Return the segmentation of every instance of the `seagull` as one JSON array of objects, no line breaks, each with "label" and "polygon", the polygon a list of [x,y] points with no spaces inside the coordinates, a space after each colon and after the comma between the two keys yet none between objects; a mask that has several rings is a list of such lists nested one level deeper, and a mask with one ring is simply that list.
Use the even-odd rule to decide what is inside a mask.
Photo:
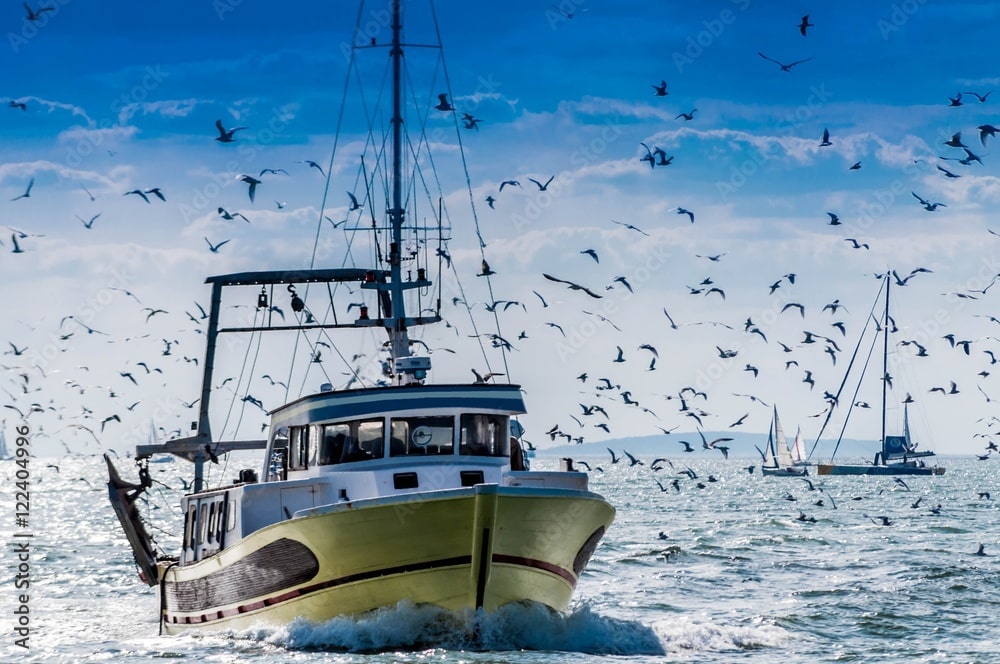
[{"label": "seagull", "polygon": [[774,63],[778,65],[782,71],[790,72],[792,68],[797,65],[808,61],[812,59],[811,57],[806,59],[800,60],[787,64],[782,63],[767,56],[760,52],[757,54],[762,58],[766,60]]},{"label": "seagull", "polygon": [[809,14],[802,16],[800,24],[798,26],[801,35],[806,36],[807,32],[807,28],[815,26],[809,22]]},{"label": "seagull", "polygon": [[351,192],[347,190],[347,194],[351,200],[351,204],[348,211],[353,211],[361,208],[362,207],[359,203],[355,195]]},{"label": "seagull", "polygon": [[554,179],[554,174],[543,184],[536,180],[532,178],[527,178],[532,182],[537,185],[540,191],[546,191],[549,185]]},{"label": "seagull", "polygon": [[837,214],[830,212],[826,213],[830,218],[828,225],[840,225],[841,223]]},{"label": "seagull", "polygon": [[959,131],[952,135],[952,136],[949,140],[944,142],[943,144],[951,147],[960,148],[964,148],[968,147],[961,141],[961,131]]},{"label": "seagull", "polygon": [[310,160],[298,160],[297,164],[298,163],[304,163],[313,168],[315,168],[319,171],[321,175],[325,177],[325,173],[323,169],[319,164],[314,161]]},{"label": "seagull", "polygon": [[162,202],[166,200],[164,195],[158,187],[147,189],[142,193],[148,194],[152,194],[158,197]]},{"label": "seagull", "polygon": [[438,95],[439,102],[434,108],[441,111],[455,111],[455,109],[449,102],[447,98],[447,93],[442,93]]},{"label": "seagull", "polygon": [[19,102],[15,100],[10,100],[8,103],[8,107],[13,108],[19,108],[23,111],[26,111],[26,103],[22,102]]},{"label": "seagull", "polygon": [[77,215],[76,215],[79,220],[84,224],[85,229],[91,229],[96,219],[100,217],[102,213],[98,213],[92,217],[89,221],[85,220]]},{"label": "seagull", "polygon": [[237,127],[227,130],[224,126],[221,119],[217,119],[215,125],[218,130],[220,135],[214,139],[224,144],[234,142],[234,132],[247,129],[246,127]]},{"label": "seagull", "polygon": [[654,96],[668,96],[667,86],[667,82],[662,79],[659,85],[653,84],[652,86],[654,89]]},{"label": "seagull", "polygon": [[694,113],[698,110],[694,107],[691,111],[684,113],[686,112],[679,113],[674,119],[682,118],[686,121],[690,121],[693,120]]},{"label": "seagull", "polygon": [[982,145],[985,147],[986,139],[988,136],[990,137],[994,136],[998,130],[998,128],[990,124],[985,124],[977,127],[980,131],[980,137]]},{"label": "seagull", "polygon": [[17,197],[10,200],[15,201],[22,198],[26,198],[30,197],[30,193],[34,183],[34,177],[29,182],[25,192]]},{"label": "seagull", "polygon": [[249,185],[248,195],[252,204],[254,201],[256,188],[261,182],[260,180],[250,175],[243,174],[237,177],[238,180],[245,182]]},{"label": "seagull", "polygon": [[42,13],[50,11],[55,11],[55,8],[50,6],[45,6],[41,7],[37,10],[32,10],[30,6],[25,2],[23,4],[27,12],[26,20],[34,22],[39,20]]},{"label": "seagull", "polygon": [[631,224],[620,222],[612,219],[611,222],[624,227],[627,229],[635,231],[639,233],[648,237],[649,234],[635,226]]},{"label": "seagull", "polygon": [[503,191],[504,186],[508,185],[513,187],[514,186],[520,187],[521,186],[519,182],[515,180],[505,180],[500,183],[499,187],[499,191]]},{"label": "seagull", "polygon": [[830,140],[830,135],[828,129],[824,128],[821,144],[818,144],[822,147],[833,145]]},{"label": "seagull", "polygon": [[947,205],[943,203],[937,202],[932,203],[929,201],[924,199],[918,195],[914,192],[910,192],[918,201],[922,205],[926,211],[933,212],[939,207],[947,207]]},{"label": "seagull", "polygon": [[209,250],[213,253],[218,253],[219,249],[224,245],[231,241],[228,239],[213,245],[211,241],[210,242],[206,236],[205,240],[209,247]]},{"label": "seagull", "polygon": [[675,208],[678,215],[687,215],[689,218],[691,223],[694,223],[694,213],[682,207]]},{"label": "seagull", "polygon": [[488,195],[485,199],[488,205],[491,209],[495,209],[494,204],[496,199],[490,195]]},{"label": "seagull", "polygon": [[851,170],[859,170],[861,167],[861,162],[857,161],[848,169]]},{"label": "seagull", "polygon": [[588,255],[592,257],[596,263],[600,262],[597,252],[593,249],[586,249],[581,251],[579,253]]},{"label": "seagull", "polygon": [[225,220],[234,220],[238,217],[241,218],[248,223],[250,223],[248,219],[241,213],[230,213],[225,209],[221,207],[218,207],[218,212],[221,217]]},{"label": "seagull", "polygon": [[137,195],[141,197],[145,202],[150,203],[149,199],[143,191],[138,189],[134,189],[124,193],[123,196],[130,195]]},{"label": "seagull", "polygon": [[481,120],[468,113],[463,112],[462,120],[464,128],[472,130],[473,129],[478,130],[478,124]]},{"label": "seagull", "polygon": [[853,238],[846,238],[843,240],[852,243],[852,248],[857,249],[862,248],[866,249],[870,249],[869,244],[867,243],[860,243],[857,239]]},{"label": "seagull", "polygon": [[596,299],[601,299],[602,296],[581,285],[565,280],[557,278],[547,274],[543,273],[543,277],[551,281],[565,284],[572,290],[579,290]]},{"label": "seagull", "polygon": [[941,171],[947,178],[956,179],[962,177],[962,176],[954,173],[938,165],[937,170]]}]

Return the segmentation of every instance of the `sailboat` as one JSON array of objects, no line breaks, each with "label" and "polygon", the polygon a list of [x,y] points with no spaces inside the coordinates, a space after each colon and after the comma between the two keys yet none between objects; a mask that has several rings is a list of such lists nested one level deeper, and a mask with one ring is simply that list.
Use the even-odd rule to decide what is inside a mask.
[{"label": "sailboat", "polygon": [[[849,408],[830,462],[817,464],[817,475],[943,475],[946,469],[937,465],[928,465],[926,460],[936,455],[932,450],[919,449],[910,432],[907,401],[903,401],[903,423],[901,435],[888,435],[886,426],[888,397],[890,386],[890,374],[888,370],[889,336],[895,329],[895,323],[889,312],[892,271],[887,270],[867,324],[861,334],[837,396],[838,400],[846,383],[870,322],[876,321],[875,335],[868,353],[868,360],[875,347],[880,332],[882,341],[881,387],[881,425],[880,450],[876,452],[871,464],[838,463],[834,459],[852,410],[854,400]],[[881,318],[876,320],[874,313],[884,289],[884,305]],[[833,409],[828,411],[823,428],[830,419]],[[864,376],[863,369],[858,384],[859,389]]]},{"label": "sailboat", "polygon": [[3,421],[0,425],[0,460],[8,460],[13,458],[9,451],[6,441],[6,421]]},{"label": "sailboat", "polygon": [[769,476],[788,476],[799,477],[808,475],[807,468],[802,464],[797,465],[793,457],[792,451],[789,447],[775,406],[773,412],[772,422],[766,447],[763,453],[762,474]]},{"label": "sailboat", "polygon": [[[451,262],[441,198],[417,212],[405,208],[428,186],[416,169],[427,167],[428,133],[408,130],[440,98],[439,111],[454,113],[446,95],[431,89],[418,113],[402,110],[417,101],[403,54],[401,2],[391,0],[391,39],[376,43],[358,32],[357,48],[388,53],[389,111],[365,115],[371,122],[388,120],[386,133],[372,132],[368,154],[380,161],[359,159],[365,187],[385,186],[386,192],[366,195],[348,232],[369,238],[371,265],[258,271],[209,276],[211,291],[198,418],[191,436],[136,446],[137,482],[125,480],[107,456],[109,497],[130,545],[142,580],[160,591],[160,628],[171,634],[192,630],[240,629],[259,624],[283,625],[300,618],[315,622],[361,614],[405,602],[456,611],[492,611],[513,603],[530,603],[564,611],[589,560],[614,518],[615,510],[565,458],[555,470],[531,470],[525,460],[519,416],[527,412],[520,386],[496,382],[510,370],[465,383],[433,383],[430,355],[414,354],[422,345],[409,330],[441,322],[440,297],[429,272]],[[255,356],[267,357],[256,345],[265,335],[293,335],[305,341],[341,335],[321,348],[344,354],[352,332],[363,342],[382,329],[387,336],[376,382],[355,371],[341,388],[326,382],[270,411],[265,439],[213,436],[212,397],[233,394],[213,387],[222,335],[251,335]],[[165,452],[193,462],[192,491],[179,500],[184,519],[176,552],[160,552],[137,503],[151,485],[149,458]],[[205,469],[229,452],[257,454],[256,464],[210,487]],[[258,305],[253,324],[233,322],[232,299]],[[280,295],[290,321],[271,315]],[[243,406],[262,407],[258,398],[241,390]],[[312,342],[310,367],[320,363],[318,344]]]}]

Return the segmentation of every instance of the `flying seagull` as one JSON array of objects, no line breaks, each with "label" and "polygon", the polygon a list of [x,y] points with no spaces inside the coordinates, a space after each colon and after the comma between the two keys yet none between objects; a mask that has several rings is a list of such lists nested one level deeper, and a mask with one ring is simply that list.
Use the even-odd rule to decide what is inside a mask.
[{"label": "flying seagull", "polygon": [[214,140],[224,143],[229,143],[234,142],[234,134],[236,131],[245,130],[247,127],[237,127],[227,130],[224,126],[221,119],[217,119],[215,125],[220,135]]},{"label": "flying seagull", "polygon": [[566,284],[571,290],[579,290],[596,299],[601,299],[602,296],[581,285],[565,280],[554,277],[548,274],[543,273],[543,277],[554,282]]},{"label": "flying seagull", "polygon": [[229,239],[225,240],[213,245],[211,241],[210,242],[206,236],[204,239],[208,245],[209,249],[212,253],[218,253],[219,249],[224,245],[230,241]]},{"label": "flying seagull", "polygon": [[801,60],[795,61],[788,64],[782,63],[767,56],[760,52],[757,54],[762,58],[778,65],[782,71],[790,72],[793,67],[797,65],[808,61],[812,59],[812,57]]},{"label": "flying seagull", "polygon": [[34,183],[34,177],[29,182],[25,192],[21,195],[10,200],[14,201],[18,200],[22,198],[26,198],[30,197],[30,193]]},{"label": "flying seagull", "polygon": [[325,173],[323,169],[319,164],[314,161],[310,160],[299,160],[298,163],[305,163],[311,167],[317,169],[325,178]]},{"label": "flying seagull", "polygon": [[249,185],[248,193],[251,204],[254,200],[255,196],[256,186],[262,182],[260,180],[249,175],[244,174],[237,177],[238,180],[245,182]]},{"label": "flying seagull", "polygon": [[800,24],[798,26],[801,35],[806,37],[807,33],[807,29],[815,25],[809,22],[809,14],[802,16]]},{"label": "flying seagull", "polygon": [[454,111],[455,109],[447,99],[447,93],[442,93],[438,95],[439,103],[433,107],[441,111]]}]

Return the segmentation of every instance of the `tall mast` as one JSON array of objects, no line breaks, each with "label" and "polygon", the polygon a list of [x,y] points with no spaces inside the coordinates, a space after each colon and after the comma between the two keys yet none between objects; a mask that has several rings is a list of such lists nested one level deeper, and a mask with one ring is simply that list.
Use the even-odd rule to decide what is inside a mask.
[{"label": "tall mast", "polygon": [[887,406],[888,372],[887,368],[888,348],[889,320],[889,292],[891,284],[890,276],[891,272],[887,270],[885,277],[886,282],[885,305],[883,319],[883,370],[881,432],[881,441],[884,459],[886,436],[886,410]]},{"label": "tall mast", "polygon": [[390,332],[392,358],[408,357],[410,353],[403,294],[401,256],[402,238],[402,226],[404,219],[402,181],[403,120],[402,115],[402,54],[401,35],[402,29],[401,0],[392,0],[392,46],[391,53],[393,74],[392,101],[392,207],[389,211],[391,231],[391,240],[389,256],[391,285],[390,289],[392,310],[389,314],[392,326]]}]

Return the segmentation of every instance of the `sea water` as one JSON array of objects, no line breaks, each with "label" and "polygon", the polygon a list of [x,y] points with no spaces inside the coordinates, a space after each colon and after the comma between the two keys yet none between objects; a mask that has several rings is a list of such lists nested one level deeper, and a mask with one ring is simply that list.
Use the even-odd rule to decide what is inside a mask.
[{"label": "sea water", "polygon": [[[750,459],[710,460],[693,456],[693,460],[674,458],[672,466],[592,458],[591,487],[615,505],[617,517],[580,580],[570,609],[561,615],[539,607],[512,606],[491,615],[457,614],[405,603],[361,618],[339,618],[321,625],[300,621],[285,627],[173,636],[158,635],[158,593],[140,582],[128,546],[108,502],[104,462],[98,457],[31,458],[28,516],[18,523],[16,462],[0,461],[4,551],[0,590],[0,662],[155,662],[185,660],[204,662],[595,662],[609,659],[632,662],[1000,662],[1000,639],[995,628],[1000,602],[1000,489],[995,480],[998,461],[942,457],[947,474],[933,477],[809,477],[813,489],[802,479],[763,477]],[[151,533],[166,550],[173,551],[181,518],[177,505],[187,464],[150,464],[155,486],[142,509],[149,522],[168,527]],[[535,468],[556,468],[555,459],[535,458]],[[119,468],[128,476],[132,470],[123,459]]]}]

